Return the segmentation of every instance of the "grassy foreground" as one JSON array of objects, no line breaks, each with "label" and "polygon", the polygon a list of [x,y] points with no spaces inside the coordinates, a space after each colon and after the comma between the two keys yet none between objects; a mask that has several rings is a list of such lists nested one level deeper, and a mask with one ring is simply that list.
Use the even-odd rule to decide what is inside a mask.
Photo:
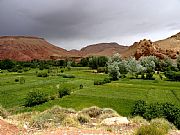
[{"label": "grassy foreground", "polygon": [[[77,110],[92,106],[98,106],[102,108],[111,108],[115,110],[120,114],[125,116],[129,115],[133,105],[135,101],[142,99],[150,103],[155,102],[169,102],[180,106],[180,82],[175,82],[156,80],[125,79],[117,81],[107,84],[98,86],[94,86],[94,80],[98,80],[103,79],[108,76],[105,74],[100,74],[94,73],[90,70],[84,69],[74,69],[70,71],[65,71],[65,75],[66,74],[76,75],[76,78],[63,78],[60,76],[54,75],[57,73],[52,73],[49,77],[45,78],[41,78],[36,76],[36,70],[32,70],[24,73],[10,73],[6,72],[0,74],[0,104],[7,109],[12,112],[20,112],[37,110],[39,111],[43,111],[55,105],[59,105],[63,107],[69,108],[73,108]],[[50,96],[57,95],[58,88],[65,86],[72,88],[72,94],[61,99],[56,97],[56,99],[34,107],[28,108],[23,107],[24,99],[29,91],[36,90],[42,91]],[[25,77],[25,83],[23,84],[13,81],[19,77]],[[79,88],[80,84],[84,85],[83,90]]]}]

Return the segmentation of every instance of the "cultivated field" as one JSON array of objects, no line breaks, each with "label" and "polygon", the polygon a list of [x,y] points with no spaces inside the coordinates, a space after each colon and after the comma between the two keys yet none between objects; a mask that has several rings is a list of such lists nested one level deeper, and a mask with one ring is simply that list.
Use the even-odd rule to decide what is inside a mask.
[{"label": "cultivated field", "polygon": [[[64,74],[73,75],[76,77],[74,78],[64,78],[61,76],[57,76],[61,69],[55,69],[50,72],[49,77],[42,78],[36,76],[37,70],[39,73],[39,70],[32,69],[32,70],[22,73],[14,73],[6,72],[0,73],[0,104],[8,110],[13,113],[23,112],[36,110],[41,111],[45,110],[55,105],[59,105],[63,107],[69,108],[73,108],[77,110],[92,106],[98,106],[104,108],[111,108],[115,110],[120,114],[126,116],[130,115],[131,110],[134,102],[141,99],[146,101],[150,103],[155,102],[169,102],[180,106],[180,83],[161,80],[156,76],[156,80],[127,79],[121,79],[118,81],[114,81],[110,83],[102,85],[94,85],[94,80],[102,80],[109,75],[103,74],[94,73],[93,70],[89,70],[85,68],[74,68],[69,71],[65,69]],[[34,90],[39,90],[51,96],[55,96],[56,98],[45,103],[44,104],[29,108],[23,106],[25,101],[24,99],[29,91],[33,91]],[[69,88],[73,91],[70,96],[66,96],[62,98],[58,98],[58,89],[65,86]],[[20,77],[25,77],[25,83],[21,84],[14,80]],[[79,89],[81,84],[83,85],[83,89]]]}]

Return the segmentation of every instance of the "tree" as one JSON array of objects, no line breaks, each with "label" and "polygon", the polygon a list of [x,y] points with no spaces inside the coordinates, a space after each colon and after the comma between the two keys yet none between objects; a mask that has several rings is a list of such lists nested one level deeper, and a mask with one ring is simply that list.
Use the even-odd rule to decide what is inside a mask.
[{"label": "tree", "polygon": [[178,56],[176,61],[178,70],[180,71],[180,55]]},{"label": "tree", "polygon": [[0,69],[6,70],[7,69],[12,69],[15,65],[16,64],[12,61],[8,59],[0,61]]},{"label": "tree", "polygon": [[119,68],[119,62],[114,61],[113,63],[108,63],[108,70],[109,76],[110,76],[113,81],[114,79],[114,81],[119,79],[120,75]]},{"label": "tree", "polygon": [[127,65],[127,70],[130,75],[137,78],[138,77],[138,73],[139,75],[143,70],[144,72],[144,67],[142,66],[141,65],[135,58],[130,58],[129,60],[128,58]]},{"label": "tree", "polygon": [[152,57],[155,57],[153,56],[147,56],[145,57],[141,57],[140,62],[141,64],[144,68],[144,72],[146,75],[146,79],[152,79],[153,75],[155,71],[155,66],[156,68],[154,60],[156,59]]},{"label": "tree", "polygon": [[99,67],[105,67],[107,62],[108,62],[108,58],[104,56],[94,57],[96,56],[89,58],[89,67],[91,67],[93,69],[97,69]]}]

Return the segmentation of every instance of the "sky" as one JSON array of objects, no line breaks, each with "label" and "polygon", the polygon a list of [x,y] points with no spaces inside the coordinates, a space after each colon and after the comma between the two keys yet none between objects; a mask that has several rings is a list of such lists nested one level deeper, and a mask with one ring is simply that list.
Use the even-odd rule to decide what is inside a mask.
[{"label": "sky", "polygon": [[180,0],[0,0],[0,36],[11,35],[25,35],[42,37],[51,43],[68,50],[73,49],[79,49],[90,44],[105,42],[116,42],[122,45],[131,45],[135,42],[145,38],[154,41],[166,38],[180,31]]}]

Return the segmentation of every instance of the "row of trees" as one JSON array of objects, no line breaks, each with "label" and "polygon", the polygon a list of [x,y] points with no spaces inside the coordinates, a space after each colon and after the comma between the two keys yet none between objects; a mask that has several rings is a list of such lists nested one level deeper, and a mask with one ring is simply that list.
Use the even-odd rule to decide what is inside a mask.
[{"label": "row of trees", "polygon": [[24,68],[39,68],[41,70],[45,69],[49,69],[51,67],[70,67],[68,66],[75,67],[91,67],[93,69],[97,69],[99,67],[105,67],[107,62],[108,62],[108,58],[104,56],[100,56],[96,57],[94,56],[92,57],[82,58],[80,62],[71,61],[65,60],[46,60],[48,61],[42,60],[35,60],[23,62],[14,61],[6,59],[7,60],[1,60],[0,63],[0,69],[5,70],[13,71],[15,72]]},{"label": "row of trees", "polygon": [[142,57],[138,60],[132,57],[126,60],[121,58],[119,54],[115,54],[112,58],[110,58],[107,64],[109,74],[112,79],[113,80],[117,80],[122,77],[125,77],[126,74],[130,75],[131,77],[138,78],[139,75],[141,75],[141,78],[144,79],[152,79],[155,72],[156,71],[160,72],[160,71],[164,72],[169,71],[179,71],[180,69],[180,57],[177,58],[177,61],[173,62],[170,58],[167,58],[163,60],[161,60],[154,56],[150,56]]}]

